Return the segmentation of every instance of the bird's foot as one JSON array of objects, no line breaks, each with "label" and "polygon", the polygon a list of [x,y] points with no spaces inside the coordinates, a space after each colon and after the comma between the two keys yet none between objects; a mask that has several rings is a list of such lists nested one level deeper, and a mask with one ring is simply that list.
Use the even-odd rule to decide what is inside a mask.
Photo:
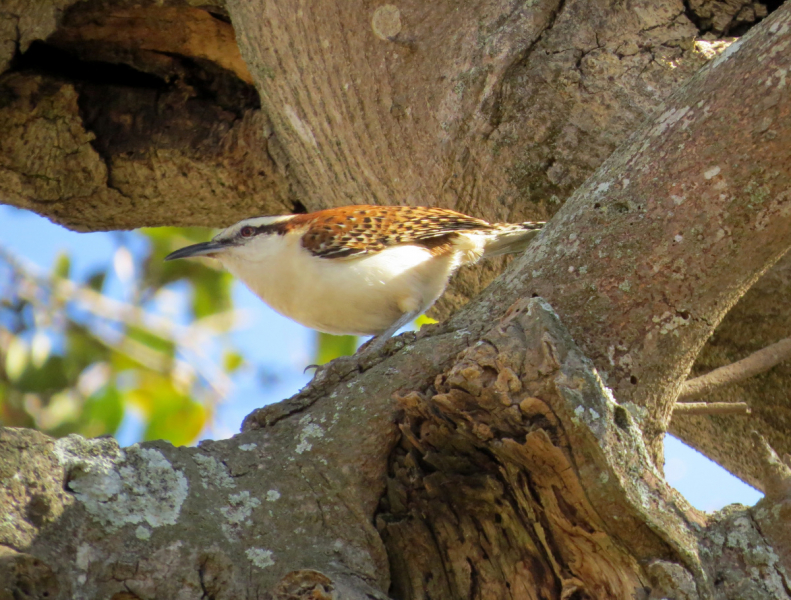
[{"label": "bird's foot", "polygon": [[310,365],[304,369],[306,373],[308,369],[315,368],[313,381],[319,382],[329,378],[346,379],[351,373],[365,371],[386,359],[390,355],[401,349],[406,345],[415,341],[416,337],[415,332],[407,332],[395,338],[385,338],[375,337],[363,344],[354,355],[338,357],[323,365]]},{"label": "bird's foot", "polygon": [[306,373],[308,369],[315,368],[313,381],[318,382],[335,378],[339,380],[346,378],[349,374],[360,370],[359,355],[356,354],[351,356],[341,356],[336,358],[329,362],[322,365],[308,365],[305,370]]}]

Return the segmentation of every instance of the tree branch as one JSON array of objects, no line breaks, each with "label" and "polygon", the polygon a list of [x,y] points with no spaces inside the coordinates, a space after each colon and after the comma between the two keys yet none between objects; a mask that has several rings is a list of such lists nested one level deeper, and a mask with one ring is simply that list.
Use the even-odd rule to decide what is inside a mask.
[{"label": "tree branch", "polygon": [[[432,333],[394,341],[391,353],[345,374],[330,373],[291,401],[288,411],[253,414],[240,436],[187,449],[151,442],[121,451],[111,440],[37,440],[21,431],[6,432],[3,461],[13,487],[0,486],[6,504],[8,544],[59,568],[62,595],[107,597],[127,591],[142,597],[175,597],[191,586],[208,596],[266,595],[296,570],[321,572],[305,583],[326,596],[340,575],[352,574],[384,594],[393,585],[399,593],[414,584],[416,597],[471,598],[518,596],[621,598],[642,594],[670,572],[691,585],[689,597],[714,598],[723,552],[700,550],[709,520],[686,504],[662,478],[653,444],[660,438],[689,365],[721,316],[790,243],[791,121],[786,84],[791,8],[786,4],[668,101],[667,107],[570,200],[531,249],[485,295]],[[329,185],[338,201],[370,197],[357,191],[382,190],[405,202],[432,195],[422,188],[436,162],[380,127],[389,117],[427,106],[440,134],[418,120],[411,127],[428,131],[413,141],[440,140],[450,153],[464,154],[462,145],[441,132],[459,126],[481,138],[498,121],[461,108],[472,77],[456,80],[417,61],[431,44],[441,44],[455,63],[466,63],[446,40],[463,39],[441,13],[402,9],[403,31],[370,44],[370,14],[354,3],[306,4],[297,17],[288,2],[230,2],[256,82],[269,108],[284,106],[273,118],[286,144],[299,137],[288,152],[307,189]],[[756,532],[748,517],[732,526],[748,544],[717,532],[711,546],[737,555],[739,584],[777,582],[762,573],[770,551],[742,534]],[[467,48],[482,68],[474,104],[498,95],[487,75],[526,61],[518,49],[495,42],[482,50],[474,35]],[[397,98],[382,64],[408,64],[417,77],[401,81],[432,92]],[[500,35],[514,30],[517,40],[540,38],[557,5],[547,2],[533,36],[525,37],[507,17]],[[68,497],[68,508],[28,499],[43,488]],[[345,54],[365,59],[358,73],[322,59]],[[464,172],[446,177],[448,194],[464,197]],[[325,170],[326,162],[349,163],[347,180]],[[453,86],[450,106],[430,83]],[[298,81],[310,81],[319,79],[309,94],[299,94]],[[348,123],[347,137],[331,135],[335,123]],[[371,72],[386,83],[382,89],[366,86]],[[410,154],[379,161],[399,145]],[[467,31],[488,36],[486,28],[469,21]],[[555,302],[559,316],[533,293]],[[417,166],[409,180],[399,168]],[[499,6],[488,21],[501,22]]]},{"label": "tree branch", "polygon": [[750,409],[748,404],[743,402],[735,402],[731,403],[723,402],[713,402],[709,403],[703,402],[689,402],[685,403],[677,403],[673,408],[673,415],[680,415],[688,416],[697,415],[745,415],[750,414]]},{"label": "tree branch", "polygon": [[791,147],[784,141],[791,138],[791,103],[783,75],[791,66],[791,56],[782,50],[788,42],[791,18],[788,6],[784,6],[726,50],[671,96],[655,119],[648,122],[570,197],[531,247],[482,296],[451,319],[448,329],[486,322],[520,297],[541,296],[552,304],[621,402],[631,402],[648,410],[642,427],[657,459],[661,461],[661,444],[680,388],[702,346],[729,309],[767,269],[788,251],[791,238]]},{"label": "tree branch", "polygon": [[791,336],[775,343],[752,354],[734,363],[716,369],[704,375],[686,381],[683,385],[677,402],[685,402],[713,392],[720,388],[754,376],[767,371],[779,363],[791,357]]}]

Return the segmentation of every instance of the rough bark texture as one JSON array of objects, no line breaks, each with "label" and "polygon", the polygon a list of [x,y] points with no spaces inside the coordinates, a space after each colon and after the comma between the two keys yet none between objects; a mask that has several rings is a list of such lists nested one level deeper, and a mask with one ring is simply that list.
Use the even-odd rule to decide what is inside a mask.
[{"label": "rough bark texture", "polygon": [[787,251],[791,235],[791,148],[786,141],[791,133],[791,102],[785,81],[788,62],[782,24],[763,41],[743,46],[753,31],[704,68],[667,101],[656,121],[647,124],[568,200],[543,233],[538,246],[525,255],[460,318],[485,318],[517,297],[538,295],[549,299],[562,317],[569,316],[569,327],[621,402],[634,404],[656,455],[661,456],[658,444],[667,425],[679,389],[700,350],[723,317],[753,283]]},{"label": "rough bark texture", "polygon": [[[791,565],[789,469],[761,442],[744,437],[737,450],[751,459],[733,463],[768,493],[755,509],[731,508],[709,518],[694,511],[664,482],[657,462],[675,394],[708,336],[748,287],[788,249],[791,224],[791,104],[788,84],[791,8],[782,8],[670,96],[704,60],[691,41],[702,30],[728,32],[750,15],[719,4],[688,6],[665,0],[626,7],[593,1],[385,5],[267,0],[197,8],[177,3],[3,3],[2,58],[10,68],[0,78],[0,194],[78,229],[122,228],[145,224],[224,224],[241,216],[370,201],[443,205],[497,220],[547,216],[632,133],[645,115],[665,101],[655,120],[635,134],[566,204],[539,240],[487,292],[441,327],[391,341],[382,355],[336,366],[297,397],[250,414],[239,437],[186,449],[155,443],[121,449],[111,440],[49,439],[33,432],[5,430],[1,439],[0,598],[327,598],[789,598]],[[495,270],[463,274],[445,306],[457,306],[492,277]],[[234,24],[246,70],[231,43],[229,19]],[[746,335],[730,342],[728,353],[739,359]],[[769,301],[753,305],[760,315],[771,314]],[[752,423],[766,429],[769,415]]]},{"label": "rough bark texture", "polygon": [[[287,168],[300,180],[303,203],[309,208],[367,202],[445,206],[498,221],[546,218],[617,147],[667,94],[702,65],[703,56],[693,50],[694,27],[685,16],[682,2],[656,2],[640,12],[602,2],[468,3],[461,9],[454,3],[427,3],[416,1],[381,7],[333,2],[303,6],[294,19],[292,2],[228,3],[232,17],[254,25],[239,34],[242,51],[262,74],[258,90],[288,160]],[[501,268],[492,262],[480,270],[463,272],[433,314],[442,317],[484,288]],[[385,10],[391,10],[392,30],[382,31]],[[272,42],[264,45],[255,42],[262,37]],[[320,97],[321,111],[312,105]]]}]

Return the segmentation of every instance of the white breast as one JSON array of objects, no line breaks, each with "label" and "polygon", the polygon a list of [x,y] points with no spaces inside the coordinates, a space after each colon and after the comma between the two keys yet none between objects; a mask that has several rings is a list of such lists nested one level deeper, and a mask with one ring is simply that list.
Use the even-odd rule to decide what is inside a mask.
[{"label": "white breast", "polygon": [[424,248],[408,245],[392,247],[372,255],[343,259],[317,258],[303,248],[298,235],[289,234],[282,236],[261,236],[254,246],[235,249],[219,257],[230,272],[243,281],[257,295],[278,312],[313,329],[336,334],[376,335],[384,331],[405,313],[415,311],[419,313],[428,309],[444,290],[450,275],[461,257],[457,254],[437,258]]}]

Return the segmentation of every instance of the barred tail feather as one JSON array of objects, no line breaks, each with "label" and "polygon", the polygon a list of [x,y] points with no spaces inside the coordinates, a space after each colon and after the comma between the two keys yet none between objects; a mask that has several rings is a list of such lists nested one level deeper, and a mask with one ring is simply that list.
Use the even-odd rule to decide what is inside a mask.
[{"label": "barred tail feather", "polygon": [[487,258],[506,254],[519,253],[525,250],[530,243],[538,234],[547,222],[532,222],[528,221],[520,224],[495,224],[497,231],[496,235],[491,238],[486,245],[483,254],[483,258]]}]

